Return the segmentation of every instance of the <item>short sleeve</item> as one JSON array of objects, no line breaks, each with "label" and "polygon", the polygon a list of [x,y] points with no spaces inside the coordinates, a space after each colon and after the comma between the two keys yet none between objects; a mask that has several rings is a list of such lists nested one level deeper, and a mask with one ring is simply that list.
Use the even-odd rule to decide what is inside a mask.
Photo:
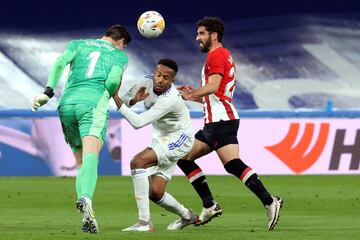
[{"label": "short sleeve", "polygon": [[118,58],[115,63],[115,65],[119,65],[124,73],[128,65],[128,59],[127,55],[123,52],[121,51]]},{"label": "short sleeve", "polygon": [[66,48],[66,50],[70,50],[68,51],[75,52],[77,50],[79,43],[79,41],[77,40],[73,40],[69,42]]},{"label": "short sleeve", "polygon": [[208,57],[207,62],[209,69],[209,75],[214,74],[221,74],[223,77],[225,74],[226,58],[223,52],[221,51],[215,51]]}]

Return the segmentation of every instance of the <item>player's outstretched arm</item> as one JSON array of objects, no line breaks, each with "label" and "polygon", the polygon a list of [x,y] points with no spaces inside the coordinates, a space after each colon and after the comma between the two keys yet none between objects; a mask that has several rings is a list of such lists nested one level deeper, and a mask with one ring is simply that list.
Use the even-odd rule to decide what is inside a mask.
[{"label": "player's outstretched arm", "polygon": [[47,87],[49,87],[53,90],[56,86],[58,82],[61,77],[64,70],[67,64],[71,63],[75,56],[75,52],[71,50],[67,49],[66,49],[62,55],[57,58],[55,62],[52,66],[50,70],[50,72],[48,76]]},{"label": "player's outstretched arm", "polygon": [[173,102],[170,101],[172,100],[166,101],[163,100],[161,101],[158,100],[150,109],[140,114],[135,113],[124,104],[123,103],[119,109],[119,110],[126,119],[132,126],[133,128],[138,129],[143,127],[159,119],[173,109]]},{"label": "player's outstretched arm", "polygon": [[[189,94],[195,90],[192,86],[188,85],[181,85],[177,87],[177,89],[180,93],[183,99],[185,100],[189,100]],[[194,99],[195,98],[191,99],[191,101],[195,101],[201,103],[203,103],[202,98]]]},{"label": "player's outstretched arm", "polygon": [[34,97],[31,103],[31,107],[32,111],[37,111],[39,107],[40,107],[46,104],[49,100],[51,98],[55,95],[53,91],[57,84],[67,64],[68,64],[73,60],[75,56],[75,52],[71,49],[75,49],[71,41],[68,47],[61,56],[58,57],[55,62],[52,66],[50,70],[46,87],[43,93],[38,95]]},{"label": "player's outstretched arm", "polygon": [[181,95],[183,99],[192,101],[201,102],[203,97],[214,93],[217,92],[218,89],[220,85],[222,77],[220,74],[214,74],[209,76],[209,80],[207,84],[195,90],[191,91],[185,88],[184,87],[182,92],[181,90]]},{"label": "player's outstretched arm", "polygon": [[181,91],[185,91],[190,92],[195,90],[192,86],[188,85],[181,85],[177,87],[177,90]]}]

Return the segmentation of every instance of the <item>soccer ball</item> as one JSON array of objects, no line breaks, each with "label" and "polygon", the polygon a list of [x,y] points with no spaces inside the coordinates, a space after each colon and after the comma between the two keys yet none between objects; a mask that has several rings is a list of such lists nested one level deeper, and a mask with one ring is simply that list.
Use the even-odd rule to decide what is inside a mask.
[{"label": "soccer ball", "polygon": [[146,37],[147,38],[155,38],[161,35],[165,28],[165,23],[164,19],[158,12],[154,11],[145,11],[139,18],[137,24],[138,29],[142,36]]}]

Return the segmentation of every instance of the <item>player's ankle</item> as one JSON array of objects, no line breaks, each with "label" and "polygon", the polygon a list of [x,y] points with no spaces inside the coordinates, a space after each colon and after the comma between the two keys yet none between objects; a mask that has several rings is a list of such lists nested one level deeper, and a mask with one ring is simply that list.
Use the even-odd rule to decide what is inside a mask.
[{"label": "player's ankle", "polygon": [[206,208],[210,208],[216,205],[218,203],[213,199],[208,201],[203,202],[203,207]]}]

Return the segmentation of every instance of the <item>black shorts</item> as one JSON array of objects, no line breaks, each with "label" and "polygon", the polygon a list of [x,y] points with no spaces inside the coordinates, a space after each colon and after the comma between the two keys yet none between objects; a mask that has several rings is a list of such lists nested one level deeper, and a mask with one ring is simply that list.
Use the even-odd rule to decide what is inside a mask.
[{"label": "black shorts", "polygon": [[200,130],[195,134],[195,138],[200,141],[205,143],[215,150],[220,148],[229,144],[238,144],[237,134],[239,126],[239,119],[234,120],[222,121],[218,122],[205,124],[204,129]]}]

